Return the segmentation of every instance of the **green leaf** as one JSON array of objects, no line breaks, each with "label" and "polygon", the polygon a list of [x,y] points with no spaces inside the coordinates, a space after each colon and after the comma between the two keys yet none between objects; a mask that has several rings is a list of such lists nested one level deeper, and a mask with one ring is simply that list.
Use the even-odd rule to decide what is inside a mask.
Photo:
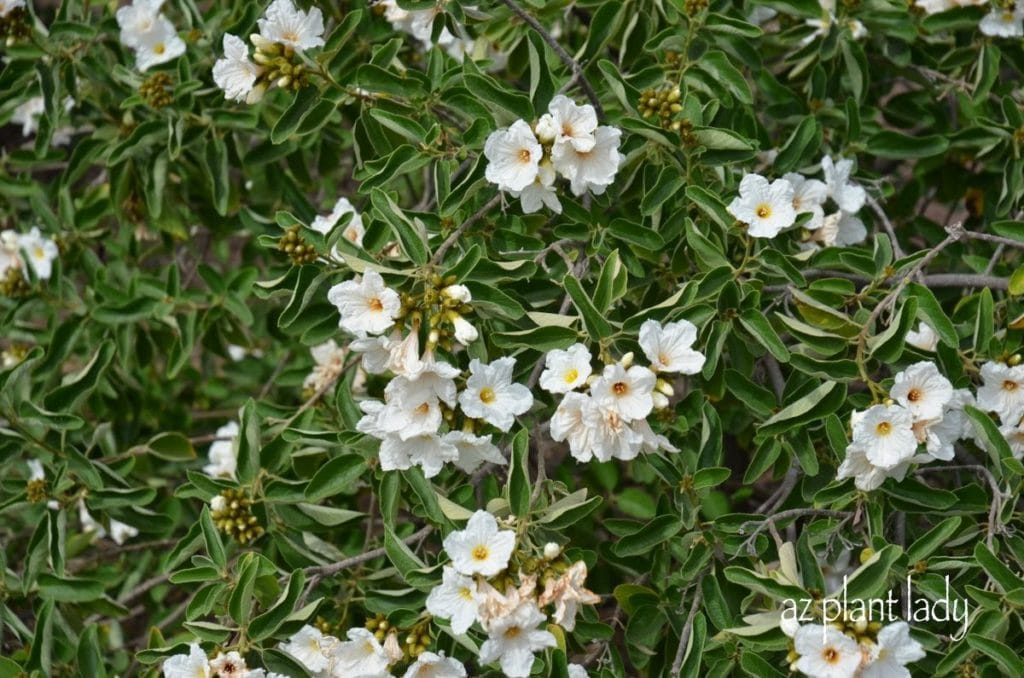
[{"label": "green leaf", "polygon": [[316,502],[336,495],[352,487],[358,480],[366,469],[366,461],[357,454],[345,454],[331,460],[319,468],[306,487],[304,493],[307,500],[311,502]]},{"label": "green leaf", "polygon": [[970,646],[990,657],[1001,667],[1007,676],[1024,676],[1024,662],[1013,649],[1000,641],[974,633],[969,633],[966,639]]},{"label": "green leaf", "polygon": [[596,341],[603,339],[611,335],[613,330],[611,326],[584,291],[580,282],[572,273],[568,273],[563,279],[563,286],[582,317],[584,326],[591,338]]},{"label": "green leaf", "polygon": [[638,532],[622,538],[612,546],[613,553],[622,558],[640,555],[648,552],[677,534],[681,531],[683,524],[677,515],[663,515],[655,518],[642,527]]},{"label": "green leaf", "polygon": [[988,548],[984,543],[979,541],[975,545],[973,553],[975,560],[984,570],[988,577],[1000,587],[1005,594],[1018,589],[1024,587],[1024,579],[1017,575]]},{"label": "green leaf", "polygon": [[915,283],[910,283],[907,287],[908,293],[917,299],[918,315],[936,332],[942,343],[952,348],[958,347],[959,339],[955,328],[952,322],[943,310],[933,292],[925,286]]},{"label": "green leaf", "polygon": [[189,439],[180,433],[169,432],[156,435],[150,439],[146,445],[150,453],[159,458],[171,461],[186,461],[196,458],[196,452]]},{"label": "green leaf", "polygon": [[777,334],[771,324],[762,312],[750,310],[740,315],[739,320],[741,325],[763,346],[780,362],[784,363],[789,361],[790,353]]},{"label": "green leaf", "polygon": [[259,560],[255,553],[245,553],[241,558],[239,562],[237,579],[228,602],[228,610],[233,620],[242,628],[247,627],[254,603],[253,594],[256,578],[259,568]]},{"label": "green leaf", "polygon": [[104,593],[103,583],[95,580],[75,577],[59,577],[46,573],[41,573],[37,580],[39,594],[42,598],[62,602],[85,602],[95,600],[102,597]]},{"label": "green leaf", "polygon": [[797,586],[788,584],[784,584],[771,577],[759,574],[751,570],[738,566],[730,566],[723,569],[723,574],[728,580],[750,590],[767,596],[778,601],[790,600],[795,601],[810,598],[809,594]]},{"label": "green leaf", "polygon": [[1002,474],[1002,460],[1013,457],[1012,452],[1004,436],[988,414],[972,406],[967,406],[963,409],[974,426],[975,431],[993,463],[993,470],[999,478]]},{"label": "green leaf", "polygon": [[254,640],[259,641],[274,634],[291,614],[297,601],[302,593],[305,582],[305,577],[303,569],[297,569],[291,573],[287,586],[277,601],[265,612],[255,617],[249,625],[248,630],[248,636]]},{"label": "green leaf", "polygon": [[240,483],[247,484],[253,482],[261,467],[261,445],[260,422],[256,409],[256,402],[250,398],[241,409],[239,413],[240,431],[237,441],[238,449],[236,474]]},{"label": "green leaf", "polygon": [[381,189],[376,188],[371,191],[371,201],[377,215],[390,225],[398,240],[404,253],[415,265],[422,265],[428,262],[429,254],[425,236],[420,229],[407,218],[399,206]]},{"label": "green leaf", "polygon": [[879,157],[899,159],[914,158],[925,158],[939,155],[945,152],[949,145],[948,139],[939,135],[923,135],[909,136],[892,130],[885,130],[877,133],[868,140],[867,147],[868,152]]},{"label": "green leaf", "polygon": [[838,383],[829,381],[821,384],[810,392],[784,408],[761,425],[758,430],[758,437],[777,434],[801,424],[822,418],[837,410],[845,400],[846,388]]},{"label": "green leaf", "polygon": [[320,98],[319,90],[315,87],[308,86],[299,90],[292,102],[275,124],[271,132],[271,141],[275,144],[283,143],[290,136],[296,132],[306,116],[318,102]]},{"label": "green leaf", "polygon": [[387,557],[405,581],[411,583],[411,576],[414,571],[426,569],[426,564],[400,539],[394,533],[390,527],[384,526],[384,546]]},{"label": "green leaf", "polygon": [[208,506],[204,506],[200,519],[204,539],[207,553],[222,572],[226,569],[227,561],[226,553],[220,536],[211,518]]},{"label": "green leaf", "polygon": [[43,401],[46,409],[53,411],[64,411],[72,409],[75,403],[90,393],[96,388],[101,377],[109,365],[115,353],[115,347],[112,341],[107,340],[102,343],[87,364],[76,373],[65,379],[64,383],[48,394]]},{"label": "green leaf", "polygon": [[524,428],[517,431],[512,440],[511,447],[511,462],[508,479],[508,501],[513,515],[524,518],[529,515],[530,509],[531,486],[529,478],[528,463],[529,441],[528,431]]}]

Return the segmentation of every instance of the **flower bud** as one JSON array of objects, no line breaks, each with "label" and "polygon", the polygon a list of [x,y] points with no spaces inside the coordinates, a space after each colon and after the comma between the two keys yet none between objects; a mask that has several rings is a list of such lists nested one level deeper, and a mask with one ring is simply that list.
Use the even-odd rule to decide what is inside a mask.
[{"label": "flower bud", "polygon": [[561,547],[557,544],[553,542],[548,542],[550,543],[545,544],[543,552],[545,559],[552,560],[558,557],[561,553]]},{"label": "flower bud", "polygon": [[628,352],[624,354],[620,360],[620,364],[621,364],[623,368],[627,369],[632,366],[634,359],[634,352]]},{"label": "flower bud", "polygon": [[463,303],[468,303],[472,301],[472,297],[470,291],[465,285],[457,284],[453,284],[444,288],[441,293],[448,298]]},{"label": "flower bud", "polygon": [[543,144],[550,144],[556,139],[561,129],[551,114],[544,114],[537,123],[534,130],[539,141]]},{"label": "flower bud", "polygon": [[674,395],[674,390],[671,384],[665,379],[659,378],[656,382],[655,389],[659,392],[665,395],[670,397]]},{"label": "flower bud", "polygon": [[667,397],[663,394],[656,391],[652,393],[653,405],[654,409],[659,410],[668,407],[669,401]]},{"label": "flower bud", "polygon": [[210,508],[212,512],[224,512],[227,508],[227,501],[225,497],[221,495],[217,495],[210,500]]},{"label": "flower bud", "polygon": [[456,312],[450,311],[447,318],[452,322],[455,333],[455,339],[460,343],[465,345],[471,343],[477,339],[479,335],[475,327]]}]

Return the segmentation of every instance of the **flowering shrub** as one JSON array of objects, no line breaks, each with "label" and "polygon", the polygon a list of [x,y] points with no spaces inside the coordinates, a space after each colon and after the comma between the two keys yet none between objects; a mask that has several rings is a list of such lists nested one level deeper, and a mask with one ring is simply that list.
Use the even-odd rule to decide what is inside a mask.
[{"label": "flowering shrub", "polygon": [[1020,495],[1024,473],[1024,89],[1024,7],[1009,0],[776,0],[760,3],[659,0],[120,1],[0,0],[0,544],[0,676],[336,677],[591,676],[807,676],[815,678],[1024,675],[1024,563]]}]

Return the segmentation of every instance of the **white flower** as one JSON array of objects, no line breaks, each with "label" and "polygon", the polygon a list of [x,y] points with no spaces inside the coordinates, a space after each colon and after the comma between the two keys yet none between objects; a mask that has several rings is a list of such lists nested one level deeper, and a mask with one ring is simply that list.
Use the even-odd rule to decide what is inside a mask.
[{"label": "white flower", "polygon": [[488,511],[478,510],[470,518],[464,530],[451,532],[443,541],[444,550],[452,560],[452,564],[456,571],[464,575],[473,575],[478,574],[488,577],[494,576],[507,568],[509,559],[514,551],[516,540],[516,532],[509,530],[499,530],[496,519]]},{"label": "white flower", "polygon": [[227,653],[221,653],[211,660],[209,665],[211,670],[220,678],[243,678],[247,676],[249,672],[244,659],[237,651],[231,651]]},{"label": "white flower", "polygon": [[1005,437],[1014,458],[1020,459],[1024,458],[1024,420],[1019,424],[1005,424],[1000,427],[1000,433]]},{"label": "white flower", "polygon": [[401,333],[396,329],[392,337],[376,336],[362,336],[352,341],[348,346],[351,351],[362,354],[361,363],[361,368],[369,374],[382,374],[389,369],[388,365],[392,358],[392,347],[401,342]]},{"label": "white flower", "polygon": [[917,329],[908,332],[905,339],[907,344],[924,351],[934,352],[938,344],[938,336],[930,325],[922,321],[918,325]]},{"label": "white flower", "polygon": [[569,445],[571,455],[580,462],[590,461],[593,457],[593,448],[595,436],[595,430],[591,424],[592,418],[589,413],[596,407],[590,396],[576,392],[568,392],[559,404],[550,422],[550,434],[553,440],[560,442],[567,441]]},{"label": "white flower", "polygon": [[537,175],[533,182],[520,191],[512,191],[511,196],[520,198],[523,214],[531,214],[539,211],[545,206],[557,214],[561,214],[562,207],[556,191],[554,189],[555,171],[550,162],[544,161],[539,164]]},{"label": "white flower", "polygon": [[567,668],[568,670],[568,678],[589,678],[589,675],[587,671],[583,666],[576,664],[569,664]]},{"label": "white flower", "polygon": [[26,462],[29,468],[29,481],[45,480],[45,471],[42,463],[39,460],[31,459]]},{"label": "white flower", "polygon": [[447,315],[453,326],[454,330],[454,337],[456,341],[464,345],[467,345],[477,340],[479,334],[476,328],[460,314],[454,311],[449,311]]},{"label": "white flower", "polygon": [[284,45],[301,51],[325,45],[323,38],[324,28],[323,17],[320,9],[315,7],[307,13],[296,8],[291,0],[274,0],[266,11],[264,18],[259,19],[260,36],[267,41]]},{"label": "white flower", "polygon": [[43,237],[38,228],[34,226],[28,234],[22,235],[19,239],[19,246],[37,278],[41,280],[48,280],[52,274],[52,262],[58,258],[59,252],[57,245],[53,240]]},{"label": "white flower", "polygon": [[512,383],[512,374],[516,359],[509,357],[505,357],[484,365],[477,359],[471,360],[469,368],[471,375],[467,380],[465,389],[459,396],[459,403],[466,416],[477,419],[482,419],[503,431],[509,431],[514,421],[514,417],[528,411],[533,403],[533,396],[525,385]]},{"label": "white flower", "polygon": [[599,401],[593,398],[594,406],[584,410],[584,425],[589,428],[590,440],[590,453],[602,462],[615,458],[623,460],[631,460],[639,454],[644,444],[644,436],[632,426],[610,400]]},{"label": "white flower", "polygon": [[549,104],[548,111],[538,122],[538,129],[543,129],[545,137],[549,136],[551,130],[555,132],[552,140],[555,145],[571,144],[574,150],[583,153],[592,151],[596,143],[595,133],[598,123],[596,112],[593,106],[589,104],[579,106],[566,96],[559,94],[554,97]]},{"label": "white flower", "polygon": [[139,534],[138,529],[115,519],[110,519],[110,537],[116,544],[121,545],[130,538],[133,538]]},{"label": "white flower", "polygon": [[223,39],[224,56],[216,61],[212,71],[215,84],[224,91],[225,99],[252,104],[262,99],[263,88],[256,88],[255,84],[263,69],[249,59],[249,47],[240,38],[231,34],[224,34]]},{"label": "white flower", "polygon": [[531,185],[537,177],[543,150],[529,125],[524,120],[518,120],[507,129],[503,128],[491,133],[485,143],[484,152],[488,162],[485,174],[487,180],[498,185],[499,189],[505,191],[521,191]]},{"label": "white flower", "polygon": [[869,462],[875,466],[886,470],[894,468],[914,455],[918,442],[912,429],[912,415],[910,411],[900,406],[875,405],[862,413],[857,413],[853,426],[853,442],[862,448]]},{"label": "white flower", "polygon": [[570,187],[574,195],[581,196],[589,191],[596,195],[603,194],[607,187],[613,182],[619,168],[626,157],[618,151],[621,140],[621,130],[607,126],[600,126],[594,132],[595,144],[592,150],[585,152],[579,151],[570,143],[555,145],[552,150],[552,162],[555,170],[570,180]]},{"label": "white flower", "polygon": [[365,227],[361,216],[347,198],[341,197],[336,202],[330,214],[326,216],[317,216],[309,226],[314,230],[325,235],[330,234],[337,224],[345,214],[353,215],[345,227],[342,237],[360,248],[365,234]]},{"label": "white flower", "polygon": [[467,673],[463,664],[454,658],[446,657],[442,650],[439,655],[432,652],[424,652],[419,655],[416,660],[406,671],[403,678],[466,678]]},{"label": "white flower", "polygon": [[78,503],[79,519],[83,533],[94,533],[94,539],[101,539],[106,536],[106,531],[102,525],[92,517],[88,510],[84,500],[79,499]]},{"label": "white flower", "polygon": [[460,574],[452,567],[444,566],[442,577],[442,583],[431,590],[426,602],[426,609],[433,616],[450,620],[452,631],[457,635],[463,635],[477,620],[477,603],[475,597],[477,589],[476,581],[471,577]]},{"label": "white flower", "polygon": [[186,50],[186,44],[178,35],[174,26],[165,16],[159,14],[156,18],[152,29],[137,36],[137,40],[134,46],[136,59],[136,67],[143,72],[154,66],[168,62],[184,54]]},{"label": "white flower", "polygon": [[782,178],[793,186],[793,195],[792,204],[796,214],[811,213],[811,218],[802,225],[809,230],[815,230],[822,225],[824,218],[823,205],[828,197],[826,184],[816,179],[808,179],[797,173],[793,172],[785,174]]},{"label": "white flower", "polygon": [[887,478],[892,477],[900,482],[905,476],[913,458],[904,461],[889,469],[879,467],[871,462],[866,455],[863,447],[855,443],[847,446],[846,455],[837,472],[837,479],[854,478],[856,487],[863,491],[871,491],[877,489]]},{"label": "white flower", "polygon": [[210,446],[208,454],[210,463],[203,468],[203,472],[210,477],[219,477],[224,476],[234,479],[237,466],[237,438],[240,430],[237,422],[232,421],[217,429],[215,434],[216,438]]},{"label": "white flower", "polygon": [[370,631],[364,628],[352,628],[347,631],[348,641],[332,643],[324,649],[329,655],[331,675],[340,678],[383,678],[390,675],[387,669],[391,661],[383,647]]},{"label": "white flower", "polygon": [[200,646],[196,643],[191,643],[189,655],[182,654],[171,656],[164,661],[162,667],[164,678],[211,678],[212,673],[207,656]]},{"label": "white flower", "polygon": [[490,623],[488,640],[480,647],[479,662],[484,665],[499,660],[502,671],[511,678],[523,678],[529,676],[534,659],[534,652],[556,646],[556,639],[549,631],[536,629],[538,625],[544,622],[546,618],[532,601],[527,600],[522,602],[509,614],[494,620]]},{"label": "white flower", "polygon": [[979,28],[983,34],[988,36],[1008,38],[1015,37],[1024,37],[1024,7],[1013,10],[1006,8],[995,8],[979,22]]},{"label": "white flower", "polygon": [[545,590],[538,600],[538,605],[542,607],[551,604],[555,605],[555,612],[552,616],[553,621],[568,631],[573,631],[575,627],[575,620],[579,605],[593,605],[600,602],[602,598],[584,587],[587,574],[587,568],[584,561],[580,560],[575,562],[560,577],[547,580]]},{"label": "white flower", "polygon": [[828,195],[839,207],[844,212],[851,214],[858,212],[864,205],[866,201],[866,194],[865,189],[849,180],[853,170],[853,160],[840,158],[836,163],[828,156],[823,156],[821,163]]},{"label": "white flower", "polygon": [[825,627],[815,624],[808,624],[797,630],[794,639],[794,648],[800,656],[794,667],[810,678],[854,678],[861,661],[861,652],[858,643],[832,626]]},{"label": "white flower", "polygon": [[986,411],[995,411],[1004,424],[1017,424],[1024,415],[1024,364],[1011,367],[1001,363],[989,362],[983,365],[981,369],[982,386],[977,389],[977,401],[979,409]]},{"label": "white flower", "polygon": [[914,0],[914,5],[922,9],[928,15],[947,11],[955,7],[957,5],[951,0]]},{"label": "white flower", "polygon": [[639,333],[639,343],[645,355],[651,363],[651,369],[660,372],[676,372],[684,374],[698,374],[705,364],[705,355],[691,348],[697,338],[697,329],[690,321],[682,320],[663,325],[656,320],[647,320],[641,326]]},{"label": "white flower", "polygon": [[922,659],[926,654],[921,644],[910,636],[908,624],[904,620],[886,625],[877,634],[877,644],[869,645],[870,659],[860,673],[858,678],[910,678],[911,674],[904,666],[908,663]]},{"label": "white flower", "polygon": [[913,462],[926,463],[937,460],[950,461],[955,455],[955,444],[958,440],[973,436],[973,427],[964,410],[965,405],[974,405],[974,395],[966,389],[953,390],[952,396],[943,409],[941,418],[915,422],[914,431],[918,441],[926,444],[926,452],[915,455]]},{"label": "white flower", "polygon": [[434,433],[414,436],[404,439],[399,435],[391,433],[385,436],[380,445],[379,456],[382,470],[405,470],[416,464],[422,467],[425,478],[431,478],[440,473],[445,462],[453,462],[459,458],[457,448]]},{"label": "white flower", "polygon": [[953,388],[951,382],[942,375],[934,363],[923,361],[912,365],[895,376],[894,383],[890,391],[890,397],[909,410],[915,420],[929,420],[941,418],[944,409],[953,397]]},{"label": "white flower", "polygon": [[472,473],[485,463],[491,463],[499,465],[508,464],[499,449],[491,441],[491,435],[479,436],[464,431],[452,431],[447,433],[442,437],[442,441],[455,446],[458,452],[458,457],[454,462],[457,467],[466,473]]},{"label": "white flower", "polygon": [[842,211],[838,211],[825,217],[821,227],[811,232],[810,242],[819,244],[823,246],[844,246],[858,244],[864,241],[867,235],[867,230],[862,220],[855,216]]},{"label": "white flower", "polygon": [[329,659],[322,646],[322,642],[325,638],[324,634],[313,626],[305,625],[285,643],[281,644],[278,648],[297,659],[309,672],[316,673],[326,670],[329,665]]},{"label": "white flower", "polygon": [[472,300],[472,294],[467,286],[460,284],[452,284],[454,285],[449,285],[442,289],[441,294],[445,297],[464,304],[469,304]]},{"label": "white flower", "polygon": [[792,226],[796,218],[796,212],[793,206],[794,193],[792,185],[784,179],[778,179],[770,183],[765,177],[755,174],[747,174],[742,179],[739,188],[739,194],[727,207],[728,212],[739,221],[748,225],[751,237],[774,237],[784,229]]},{"label": "white flower", "polygon": [[337,307],[340,314],[339,327],[354,334],[380,334],[393,325],[394,321],[401,309],[401,303],[398,293],[386,286],[380,274],[372,270],[367,270],[360,280],[349,280],[331,287],[327,294],[328,301]]},{"label": "white flower", "polygon": [[132,4],[118,9],[115,15],[120,31],[119,40],[123,45],[133,48],[139,48],[142,37],[156,29],[157,22],[164,0],[134,0]]},{"label": "white flower", "polygon": [[338,346],[339,345],[332,339],[309,349],[315,363],[313,370],[304,380],[303,387],[315,391],[319,391],[335,381],[342,372],[346,355],[346,351]]},{"label": "white flower", "polygon": [[645,418],[653,409],[652,393],[657,380],[656,375],[648,368],[634,365],[627,370],[620,362],[605,366],[602,376],[591,385],[591,396],[601,405],[617,411],[626,421]]},{"label": "white flower", "polygon": [[21,269],[24,265],[19,244],[20,239],[18,233],[10,229],[6,229],[0,232],[0,276],[5,275],[8,269]]},{"label": "white flower", "polygon": [[12,11],[17,8],[24,7],[26,6],[25,0],[0,0],[0,18],[5,17]]},{"label": "white flower", "polygon": [[38,128],[38,121],[45,111],[45,104],[44,99],[40,96],[30,98],[15,108],[11,118],[11,123],[22,125],[22,135],[27,137],[34,134]]},{"label": "white flower", "polygon": [[547,353],[545,360],[545,370],[540,374],[539,384],[543,389],[551,393],[566,393],[573,390],[586,383],[592,372],[590,351],[582,344],[577,343],[564,350],[553,350]]},{"label": "white flower", "polygon": [[646,452],[655,452],[659,450],[663,450],[674,453],[679,451],[665,436],[655,433],[646,420],[638,420],[631,423],[632,428],[638,433],[641,438],[641,451]]}]

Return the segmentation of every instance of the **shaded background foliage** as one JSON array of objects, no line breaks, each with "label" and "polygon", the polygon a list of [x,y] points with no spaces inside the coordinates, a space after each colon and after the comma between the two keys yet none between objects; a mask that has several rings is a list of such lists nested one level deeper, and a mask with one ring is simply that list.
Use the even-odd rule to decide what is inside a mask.
[{"label": "shaded background foliage", "polygon": [[[251,648],[269,666],[286,661],[269,648],[308,619],[353,626],[381,612],[401,626],[416,618],[433,577],[414,571],[394,543],[427,525],[446,533],[461,514],[538,482],[545,488],[532,510],[538,535],[564,541],[591,566],[590,588],[607,597],[571,634],[565,653],[611,675],[665,675],[674,668],[686,675],[784,675],[787,641],[777,629],[748,638],[722,632],[778,592],[758,574],[779,557],[768,524],[793,540],[807,589],[822,590],[820,564],[870,547],[863,592],[882,592],[913,571],[924,591],[939,592],[943,574],[978,607],[965,640],[940,624],[915,630],[931,653],[914,668],[921,675],[1020,675],[1022,540],[1015,530],[1022,467],[996,435],[962,451],[961,465],[988,471],[934,469],[868,495],[832,479],[847,446],[847,414],[872,402],[871,389],[907,363],[932,358],[903,343],[918,319],[941,331],[935,361],[957,387],[970,383],[982,361],[1007,359],[1019,350],[1024,128],[1021,39],[987,39],[976,30],[984,8],[968,7],[928,16],[899,2],[842,3],[836,14],[861,20],[868,36],[858,40],[842,22],[800,47],[823,8],[806,0],[765,3],[780,13],[762,28],[746,20],[753,8],[740,3],[657,0],[522,3],[580,64],[604,111],[602,122],[622,128],[626,160],[608,194],[581,201],[563,195],[564,214],[522,215],[514,201],[499,205],[484,178],[484,138],[519,117],[532,121],[561,88],[585,100],[565,62],[503,2],[447,2],[438,19],[482,37],[509,58],[501,69],[416,47],[363,2],[328,3],[328,45],[313,56],[321,71],[298,94],[274,89],[255,107],[226,102],[209,77],[224,31],[247,35],[264,7],[251,2],[173,3],[165,8],[189,46],[186,55],[156,70],[169,76],[171,101],[160,108],[145,99],[109,7],[71,1],[32,9],[40,21],[30,39],[6,45],[0,80],[0,122],[32,95],[46,103],[34,140],[5,126],[0,174],[0,226],[21,231],[37,224],[61,246],[55,274],[22,298],[0,298],[2,346],[19,360],[0,374],[2,555],[0,670],[93,675],[141,672],[194,636],[220,644],[254,617],[265,620]],[[323,394],[302,393],[310,346],[339,335],[326,290],[368,262],[387,265],[399,290],[430,274],[453,275],[470,287],[482,339],[467,350],[475,358],[515,353],[523,382],[544,351],[582,340],[612,356],[632,349],[642,319],[686,317],[701,328],[702,374],[682,381],[661,425],[682,453],[579,466],[543,434],[550,400],[533,412],[527,467],[470,478],[452,470],[429,482],[416,471],[386,474],[375,468],[375,443],[357,434],[352,370]],[[871,234],[863,246],[803,250],[799,228],[770,241],[752,242],[725,211],[743,171],[813,171],[822,155],[854,157],[872,203],[862,213]],[[253,493],[266,536],[248,546],[225,543],[202,510],[205,502],[231,485],[198,473],[203,447],[241,407],[243,484]],[[368,224],[363,250],[305,227],[340,196],[350,196]],[[293,266],[276,243],[295,223],[322,255],[337,244],[345,262]],[[141,532],[123,547],[94,539],[76,526],[79,497],[98,520],[120,519]],[[680,108],[664,127],[638,110],[644,90],[680,86]],[[26,501],[25,459],[43,459],[54,509]],[[316,569],[383,544],[388,551],[337,576],[321,577]],[[963,238],[944,244],[919,277],[913,267],[957,225],[1007,242]],[[913,271],[914,278],[883,315],[871,313]],[[417,546],[428,563],[439,548],[435,534]],[[438,262],[428,259],[457,228],[458,239]],[[303,593],[274,608],[289,581]],[[577,294],[566,294],[566,276],[583,280]],[[242,361],[229,358],[231,344],[247,349]]]}]

